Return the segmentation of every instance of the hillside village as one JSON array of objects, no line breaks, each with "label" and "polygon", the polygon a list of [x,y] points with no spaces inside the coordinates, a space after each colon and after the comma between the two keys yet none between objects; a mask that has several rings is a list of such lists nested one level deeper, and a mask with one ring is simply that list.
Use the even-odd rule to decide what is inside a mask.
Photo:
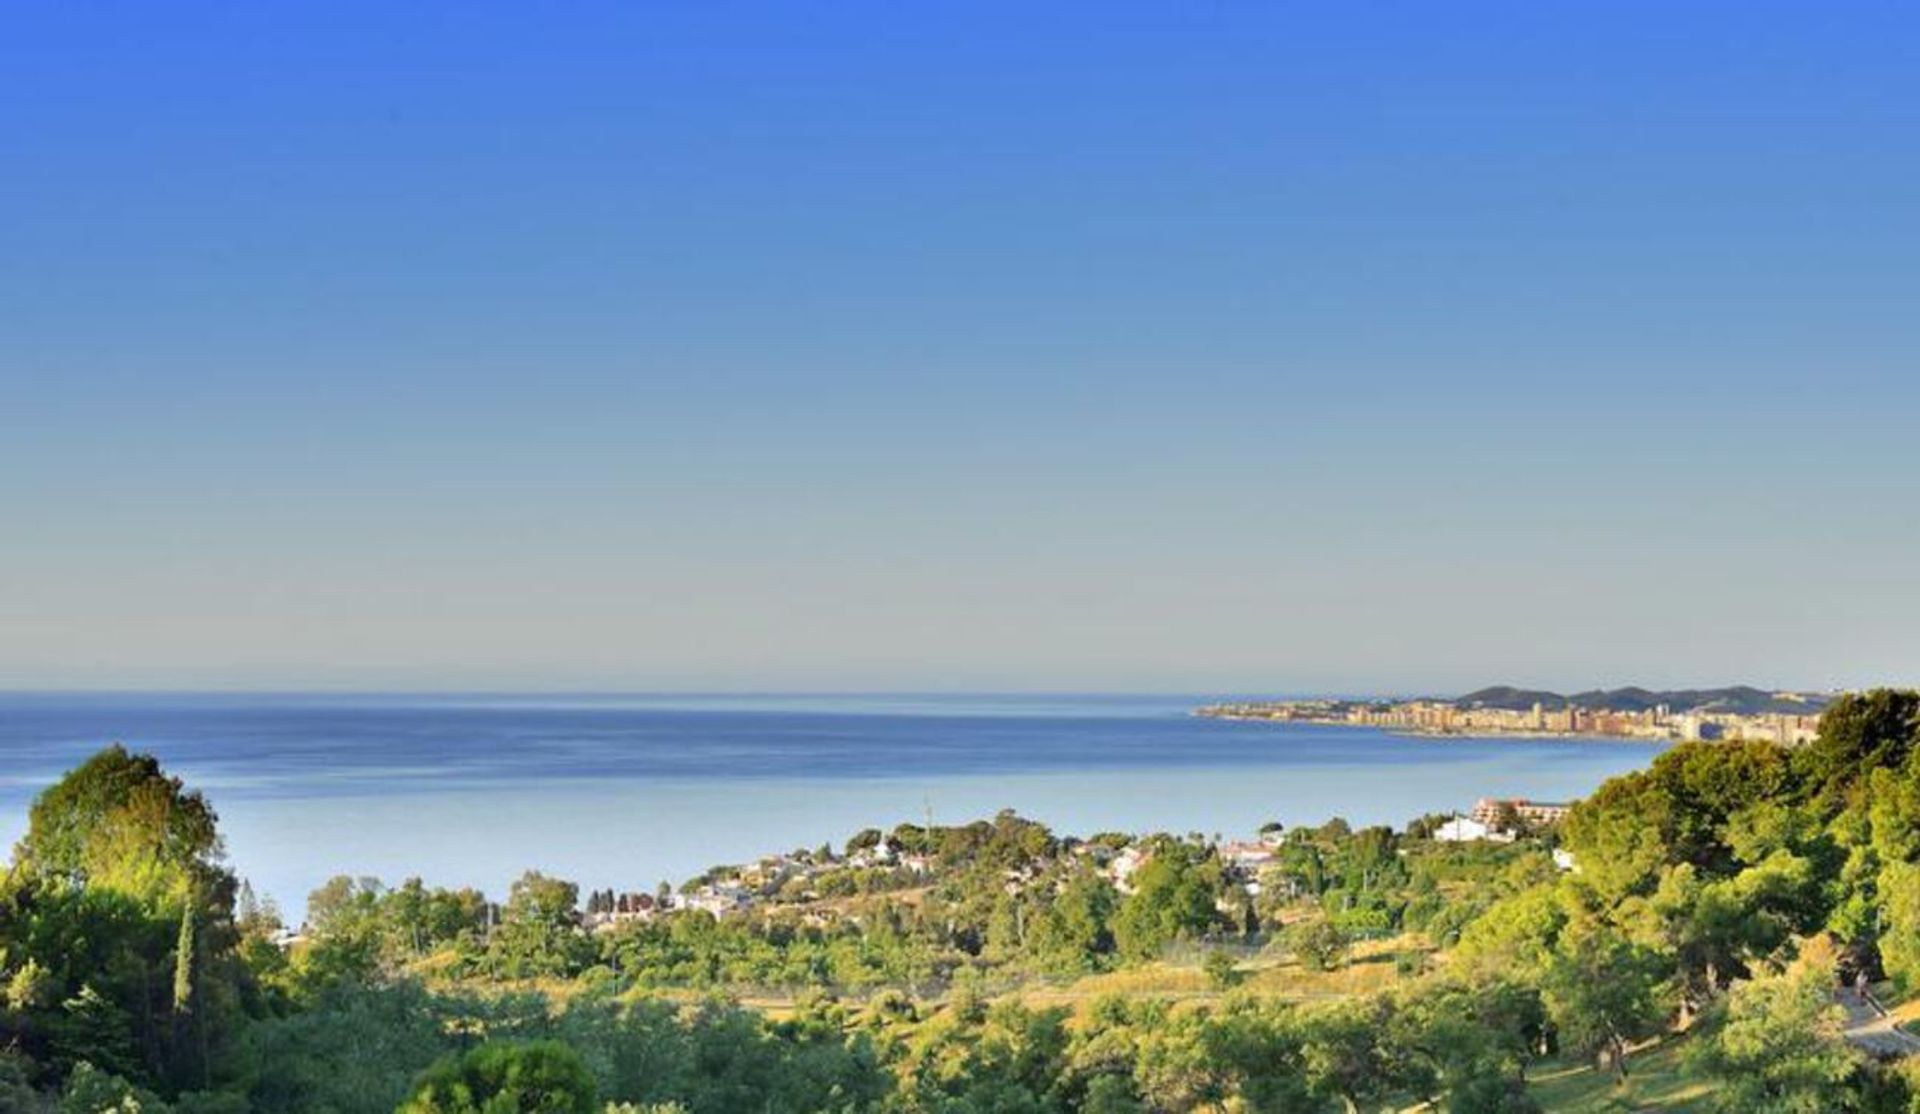
[{"label": "hillside village", "polygon": [[[900,896],[952,877],[972,863],[925,850],[929,830],[905,824],[886,834],[870,828],[849,840],[843,853],[835,854],[830,847],[766,855],[750,863],[715,866],[675,890],[664,883],[652,892],[610,889],[589,891],[580,914],[580,926],[596,933],[678,912],[696,911],[720,918],[778,909],[800,911],[803,923],[819,928],[845,915],[846,898],[884,894]],[[1228,839],[1188,836],[1186,840],[1219,862],[1223,886],[1215,904],[1224,915],[1262,898],[1286,900],[1301,895],[1302,887],[1281,868],[1291,833],[1276,821],[1249,838]],[[1084,840],[1066,836],[1056,841],[1051,852],[1001,871],[1003,891],[1016,896],[1060,866],[1090,866],[1121,895],[1131,894],[1133,876],[1152,860],[1156,843],[1168,837],[1108,833]],[[1548,833],[1567,816],[1571,805],[1514,798],[1481,798],[1466,812],[1423,818],[1408,826],[1408,835],[1443,843],[1509,843],[1523,836]],[[1572,869],[1572,855],[1554,847],[1553,860],[1562,869]],[[994,823],[1030,824],[1005,812]],[[1301,829],[1296,840],[1316,829]]]}]

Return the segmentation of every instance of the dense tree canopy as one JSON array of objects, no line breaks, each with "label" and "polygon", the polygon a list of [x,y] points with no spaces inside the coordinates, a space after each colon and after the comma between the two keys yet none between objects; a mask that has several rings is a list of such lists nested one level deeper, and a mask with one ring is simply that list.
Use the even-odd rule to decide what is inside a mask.
[{"label": "dense tree canopy", "polygon": [[49,1077],[74,1072],[81,1065],[144,1085],[172,1090],[207,1085],[254,987],[235,955],[238,934],[232,916],[236,880],[223,868],[215,815],[203,798],[163,772],[156,760],[115,746],[98,753],[41,794],[31,809],[28,830],[0,887],[0,958],[9,1007],[0,1020],[8,1044],[27,1051]]},{"label": "dense tree canopy", "polygon": [[400,1106],[398,1114],[592,1114],[595,1108],[595,1084],[579,1054],[563,1043],[547,1040],[527,1043],[486,1043],[464,1054],[443,1059],[426,1072],[410,1098]]},{"label": "dense tree canopy", "polygon": [[28,831],[17,849],[16,864],[41,876],[124,892],[141,899],[185,901],[193,891],[210,889],[224,873],[218,865],[223,853],[214,812],[199,792],[186,789],[178,778],[166,775],[152,756],[130,753],[118,744],[95,755],[42,794],[30,810]]}]

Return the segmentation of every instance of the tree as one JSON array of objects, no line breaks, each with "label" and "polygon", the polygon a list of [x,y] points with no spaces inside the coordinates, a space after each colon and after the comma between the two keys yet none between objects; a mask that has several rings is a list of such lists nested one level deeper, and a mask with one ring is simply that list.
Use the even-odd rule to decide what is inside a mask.
[{"label": "tree", "polygon": [[578,929],[576,912],[578,885],[531,870],[513,884],[490,949],[501,962],[501,973],[514,977],[572,974],[591,957],[592,945]]},{"label": "tree", "polygon": [[1303,1056],[1306,1080],[1315,1093],[1339,1100],[1347,1111],[1356,1112],[1363,1104],[1391,1092],[1399,1086],[1386,1048],[1382,1044],[1384,1018],[1378,1001],[1364,1001],[1327,1006],[1305,1015],[1302,1025]]},{"label": "tree", "polygon": [[155,1095],[110,1072],[100,1070],[90,1063],[81,1063],[72,1073],[61,1096],[58,1108],[60,1114],[142,1114],[162,1111],[166,1108]]},{"label": "tree", "polygon": [[53,1052],[57,1067],[72,1069],[82,1064],[91,1064],[115,1075],[138,1076],[146,1074],[147,1066],[142,1057],[135,1015],[118,1003],[110,1000],[89,984],[83,984],[77,993],[60,1004],[61,1013],[48,1021]]},{"label": "tree", "polygon": [[1729,1113],[1762,1110],[1783,1114],[1825,1114],[1857,1108],[1851,1084],[1858,1064],[1841,1034],[1842,1012],[1832,999],[1834,949],[1813,943],[1786,973],[1735,984],[1710,1035],[1696,1047],[1695,1065],[1722,1082],[1715,1102]]},{"label": "tree", "polygon": [[1764,861],[1729,878],[1705,881],[1691,862],[1667,868],[1655,893],[1644,901],[1636,899],[1621,908],[1616,918],[1632,939],[1669,957],[1675,968],[1675,986],[1682,1011],[1691,1011],[1709,1002],[1732,980],[1746,975],[1753,958],[1769,955],[1786,943],[1794,932],[1809,930],[1821,920],[1823,911],[1818,892],[1819,880],[1808,861],[1781,849]]},{"label": "tree", "polygon": [[1523,1070],[1539,1049],[1546,1018],[1537,991],[1503,979],[1475,984],[1428,980],[1407,985],[1395,995],[1383,1041],[1389,1046],[1397,1071],[1408,1091],[1432,1099],[1444,1097],[1445,1110],[1485,1114],[1517,1112],[1536,1109],[1525,1090]]},{"label": "tree", "polygon": [[196,945],[195,936],[195,919],[193,907],[189,906],[182,911],[176,947],[176,958],[173,985],[173,1009],[176,1014],[189,1014],[193,1011],[194,1001]]},{"label": "tree", "polygon": [[1886,971],[1905,991],[1920,985],[1920,863],[1896,863],[1883,872],[1879,887],[1883,906],[1883,933],[1879,940],[1880,957]]},{"label": "tree", "polygon": [[297,970],[303,982],[314,989],[326,988],[346,980],[367,980],[381,967],[379,902],[385,891],[378,879],[334,876],[310,894],[307,901],[307,928],[312,941],[297,957]]},{"label": "tree", "polygon": [[17,1111],[23,1113],[41,1110],[44,1106],[41,1096],[35,1091],[30,1082],[32,1067],[31,1061],[15,1051],[0,1052],[0,1111]]},{"label": "tree", "polygon": [[1724,743],[1683,742],[1659,756],[1647,770],[1612,779],[1573,809],[1564,827],[1564,842],[1581,864],[1580,883],[1608,905],[1653,891],[1665,866],[1691,862],[1705,874],[1717,876],[1734,872],[1740,860],[1729,840],[1733,818],[1761,804],[1791,800],[1797,790],[1788,750],[1771,742],[1750,740]]},{"label": "tree", "polygon": [[1239,985],[1245,977],[1237,970],[1237,965],[1232,955],[1224,949],[1215,948],[1207,951],[1202,962],[1202,968],[1208,979],[1209,983],[1214,989],[1224,991]]},{"label": "tree", "polygon": [[1521,834],[1525,823],[1516,805],[1511,800],[1501,800],[1496,805],[1488,827],[1493,831],[1503,833]]},{"label": "tree", "polygon": [[1117,892],[1105,878],[1091,869],[1082,869],[1072,875],[1029,931],[1029,950],[1045,967],[1062,972],[1084,971],[1097,967],[1114,946],[1110,925],[1118,900]]},{"label": "tree", "polygon": [[422,1072],[452,1048],[456,999],[436,997],[411,981],[372,986],[349,980],[329,988],[298,1010],[253,1022],[243,1033],[237,1067],[249,1108],[262,1114],[296,1114],[307,1111],[391,1111],[407,1097]]},{"label": "tree", "polygon": [[1872,769],[1898,767],[1920,744],[1920,691],[1884,689],[1845,694],[1832,702],[1821,716],[1817,738],[1794,754],[1795,766],[1815,791],[1829,797],[1862,778]]},{"label": "tree", "polygon": [[1631,895],[1648,892],[1656,883],[1661,868],[1674,860],[1672,841],[1674,804],[1644,772],[1610,779],[1588,798],[1575,805],[1563,826],[1562,840],[1581,865],[1580,882],[1610,904]]},{"label": "tree", "polygon": [[223,854],[214,812],[199,792],[186,790],[179,779],[165,774],[155,758],[116,745],[99,752],[40,795],[30,809],[28,833],[16,848],[19,865],[40,874],[125,892],[142,899],[184,901],[197,889],[221,879],[232,885],[219,864]]},{"label": "tree", "polygon": [[232,916],[237,881],[219,864],[222,852],[213,812],[200,795],[164,773],[154,759],[116,746],[99,752],[40,795],[30,810],[28,833],[16,847],[15,868],[0,881],[0,956],[20,1011],[7,1025],[9,1043],[29,1049],[64,1074],[83,1061],[139,1085],[169,1092],[205,1080],[240,1018],[244,973],[234,959],[238,938]]},{"label": "tree", "polygon": [[1084,1099],[1079,1108],[1082,1114],[1142,1114],[1146,1109],[1135,1094],[1131,1082],[1127,1077],[1116,1074],[1102,1074],[1091,1079],[1087,1086]]},{"label": "tree", "polygon": [[443,1059],[424,1074],[412,1095],[396,1114],[593,1114],[596,1095],[593,1080],[579,1054],[557,1040],[523,1043],[486,1043],[460,1056]]},{"label": "tree", "polygon": [[1626,1078],[1629,1045],[1657,1031],[1667,1015],[1655,995],[1662,971],[1656,955],[1603,926],[1585,925],[1563,936],[1546,969],[1542,990],[1549,1015],[1568,1050],[1595,1056],[1604,1066],[1609,1064],[1620,1078]]},{"label": "tree", "polygon": [[1351,944],[1345,932],[1328,919],[1315,919],[1294,925],[1285,935],[1286,944],[1303,966],[1316,971],[1333,971],[1343,963]]},{"label": "tree", "polygon": [[1150,860],[1134,872],[1131,880],[1134,891],[1121,906],[1112,926],[1116,948],[1130,958],[1142,960],[1156,956],[1172,941],[1201,935],[1211,929],[1218,919],[1214,901],[1219,885],[1218,864],[1193,845],[1169,840],[1159,841]]}]

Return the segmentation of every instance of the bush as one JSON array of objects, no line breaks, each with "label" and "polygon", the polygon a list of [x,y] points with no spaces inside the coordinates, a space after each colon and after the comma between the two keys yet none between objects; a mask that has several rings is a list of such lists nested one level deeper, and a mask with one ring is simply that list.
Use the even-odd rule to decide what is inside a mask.
[{"label": "bush", "polygon": [[411,1098],[402,1106],[399,1114],[593,1114],[595,1107],[595,1085],[579,1053],[554,1040],[523,1043],[488,1043],[457,1057],[446,1057],[424,1073]]},{"label": "bush", "polygon": [[1317,971],[1331,971],[1343,965],[1349,950],[1349,938],[1339,927],[1327,920],[1316,920],[1295,926],[1286,933],[1286,945],[1303,965]]},{"label": "bush", "polygon": [[1231,954],[1221,949],[1213,949],[1206,952],[1201,965],[1211,985],[1218,990],[1227,990],[1239,985],[1244,978]]},{"label": "bush", "polygon": [[165,1109],[157,1097],[116,1075],[99,1070],[89,1063],[83,1062],[75,1067],[61,1096],[58,1108],[60,1114],[149,1114]]}]

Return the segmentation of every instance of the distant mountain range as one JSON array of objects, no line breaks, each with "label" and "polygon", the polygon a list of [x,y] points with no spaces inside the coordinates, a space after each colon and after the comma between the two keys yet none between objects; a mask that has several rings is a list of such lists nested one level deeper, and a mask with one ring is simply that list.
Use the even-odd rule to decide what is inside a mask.
[{"label": "distant mountain range", "polygon": [[1658,691],[1632,686],[1607,690],[1590,690],[1570,695],[1505,686],[1490,686],[1452,700],[1457,707],[1526,710],[1538,703],[1546,710],[1560,710],[1570,705],[1584,709],[1636,712],[1666,705],[1672,713],[1723,713],[1749,715],[1782,713],[1795,714],[1815,714],[1832,700],[1828,694],[1783,692],[1746,686]]}]

